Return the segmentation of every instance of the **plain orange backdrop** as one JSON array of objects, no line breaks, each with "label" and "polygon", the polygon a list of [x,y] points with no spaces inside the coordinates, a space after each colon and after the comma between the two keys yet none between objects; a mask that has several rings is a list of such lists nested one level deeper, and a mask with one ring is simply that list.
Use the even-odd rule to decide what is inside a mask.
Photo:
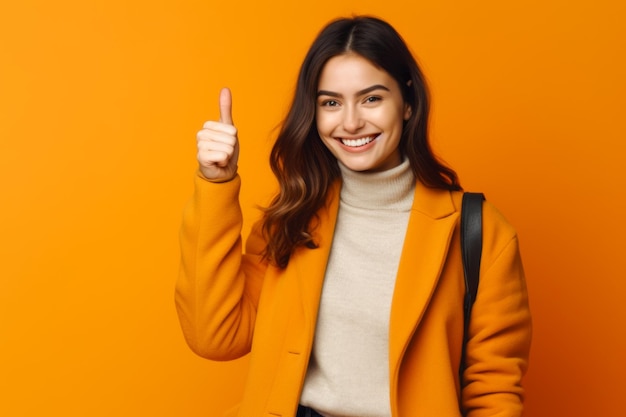
[{"label": "plain orange backdrop", "polygon": [[173,290],[178,264],[178,230],[182,208],[190,195],[195,166],[195,133],[205,120],[218,117],[217,97],[221,86],[230,86],[234,96],[234,118],[240,131],[242,154],[239,168],[244,181],[241,199],[247,217],[246,230],[258,213],[254,205],[266,202],[274,186],[266,160],[275,132],[290,101],[297,70],[305,52],[319,28],[333,17],[366,13],[386,18],[402,33],[423,66],[433,94],[432,134],[434,149],[457,170],[466,189],[484,191],[518,229],[528,278],[535,328],[530,371],[526,379],[528,416],[623,416],[626,366],[626,275],[625,271],[626,91],[626,3],[620,0],[433,1],[295,1],[256,2],[179,0],[165,1],[4,1],[0,13],[0,416],[216,416],[239,397],[247,359],[217,364],[195,357],[185,345],[174,313]]}]

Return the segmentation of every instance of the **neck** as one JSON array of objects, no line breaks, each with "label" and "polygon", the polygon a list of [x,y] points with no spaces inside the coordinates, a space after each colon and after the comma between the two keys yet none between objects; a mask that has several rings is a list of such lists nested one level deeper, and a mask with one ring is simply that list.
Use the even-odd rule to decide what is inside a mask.
[{"label": "neck", "polygon": [[406,158],[400,165],[385,171],[377,172],[354,172],[339,162],[343,183],[341,193],[341,198],[344,203],[357,207],[372,209],[379,209],[405,211],[410,211],[415,183],[415,179],[409,162]]}]

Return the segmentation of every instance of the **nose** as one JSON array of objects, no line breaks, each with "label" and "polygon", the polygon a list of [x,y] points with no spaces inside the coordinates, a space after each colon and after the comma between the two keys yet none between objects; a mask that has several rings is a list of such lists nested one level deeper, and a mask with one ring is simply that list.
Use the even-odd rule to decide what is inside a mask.
[{"label": "nose", "polygon": [[345,131],[353,133],[357,131],[364,126],[364,121],[360,112],[358,108],[351,106],[347,106],[344,111],[343,118],[343,127]]}]

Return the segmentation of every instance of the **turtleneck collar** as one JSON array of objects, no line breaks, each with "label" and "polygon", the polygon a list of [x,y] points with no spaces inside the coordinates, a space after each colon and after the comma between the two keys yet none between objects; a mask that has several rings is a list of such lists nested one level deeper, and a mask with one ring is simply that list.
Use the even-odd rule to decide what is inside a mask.
[{"label": "turtleneck collar", "polygon": [[355,207],[376,210],[408,211],[412,208],[415,184],[415,178],[408,159],[405,158],[401,164],[388,170],[379,172],[360,172],[351,170],[338,161],[341,172],[343,182],[341,190],[341,202]]}]

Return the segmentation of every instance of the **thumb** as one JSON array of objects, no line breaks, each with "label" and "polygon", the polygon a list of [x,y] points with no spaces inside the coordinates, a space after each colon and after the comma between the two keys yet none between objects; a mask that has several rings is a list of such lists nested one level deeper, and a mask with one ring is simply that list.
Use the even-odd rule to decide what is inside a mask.
[{"label": "thumb", "polygon": [[233,125],[232,114],[232,96],[230,90],[227,88],[223,88],[220,92],[219,102],[220,110],[220,122],[228,124]]}]

